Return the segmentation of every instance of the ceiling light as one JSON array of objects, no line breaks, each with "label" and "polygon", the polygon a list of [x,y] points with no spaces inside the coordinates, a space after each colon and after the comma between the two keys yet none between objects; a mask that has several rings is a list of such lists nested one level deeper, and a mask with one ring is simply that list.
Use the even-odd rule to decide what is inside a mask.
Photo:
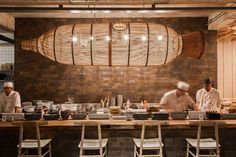
[{"label": "ceiling light", "polygon": [[91,35],[90,40],[93,41],[94,39],[93,35],[92,37]]},{"label": "ceiling light", "polygon": [[75,36],[73,36],[72,39],[73,42],[77,42],[78,40],[79,39]]},{"label": "ceiling light", "polygon": [[148,13],[150,11],[146,10],[143,10],[139,11],[139,13]]},{"label": "ceiling light", "polygon": [[158,35],[157,39],[160,41],[163,40],[163,36],[162,35]]},{"label": "ceiling light", "polygon": [[131,10],[127,10],[126,13],[132,13],[132,11]]},{"label": "ceiling light", "polygon": [[142,36],[141,39],[142,41],[146,41],[147,39],[147,37],[146,36]]},{"label": "ceiling light", "polygon": [[80,11],[78,10],[72,10],[69,12],[76,14],[76,13],[80,13]]},{"label": "ceiling light", "polygon": [[128,40],[129,39],[129,35],[125,34],[123,38],[125,39],[123,40]]},{"label": "ceiling light", "polygon": [[111,13],[111,11],[109,10],[104,10],[103,13]]},{"label": "ceiling light", "polygon": [[110,41],[110,36],[107,36],[105,37],[106,41]]}]

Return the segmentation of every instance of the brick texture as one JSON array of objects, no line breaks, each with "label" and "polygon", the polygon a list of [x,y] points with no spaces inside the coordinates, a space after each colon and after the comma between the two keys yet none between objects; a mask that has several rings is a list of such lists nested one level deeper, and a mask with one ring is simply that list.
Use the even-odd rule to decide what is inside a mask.
[{"label": "brick texture", "polygon": [[121,67],[83,66],[71,66],[58,64],[38,54],[20,50],[20,41],[38,36],[51,28],[62,25],[76,23],[84,23],[91,22],[92,19],[31,19],[17,18],[15,36],[16,43],[15,64],[15,83],[16,89],[20,92],[23,101],[35,99],[48,99],[57,102],[62,102],[66,101],[67,95],[72,95],[77,102],[99,102],[102,97],[109,95],[114,98],[117,94],[123,94],[126,100],[128,98],[133,102],[139,102],[143,99],[148,99],[149,102],[158,102],[163,94],[167,91],[172,90],[178,80],[186,81],[191,84],[190,94],[194,99],[196,90],[201,88],[201,80],[206,77],[211,77],[216,83],[217,67],[216,38],[216,31],[207,31],[207,18],[166,18],[136,19],[96,19],[96,22],[115,22],[119,21],[130,22],[150,22],[164,24],[173,29],[180,34],[186,33],[198,30],[202,30],[205,35],[205,52],[201,59],[196,60],[182,56],[177,57],[174,61],[165,65],[153,67]]}]

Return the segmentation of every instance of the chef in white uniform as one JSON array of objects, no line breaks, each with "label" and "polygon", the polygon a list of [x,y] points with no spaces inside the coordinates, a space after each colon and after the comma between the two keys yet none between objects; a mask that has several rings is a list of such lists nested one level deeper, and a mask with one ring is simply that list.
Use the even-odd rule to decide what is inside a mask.
[{"label": "chef in white uniform", "polygon": [[210,79],[208,78],[203,81],[203,88],[197,91],[196,97],[196,101],[199,107],[199,110],[204,111],[216,111],[220,112],[221,104],[220,92],[216,89],[212,87],[212,83]]},{"label": "chef in white uniform", "polygon": [[4,92],[0,94],[0,112],[3,113],[11,113],[20,112],[21,105],[21,101],[20,94],[17,92],[13,90],[13,83],[11,82],[5,82],[3,86],[4,88]]},{"label": "chef in white uniform", "polygon": [[170,91],[164,94],[164,95],[161,99],[160,104],[162,108],[168,112],[182,112],[187,109],[189,108],[194,109],[196,109],[196,106],[194,100],[190,97],[188,93],[190,86],[190,85],[184,82],[178,82],[177,85],[177,89],[175,90]]}]

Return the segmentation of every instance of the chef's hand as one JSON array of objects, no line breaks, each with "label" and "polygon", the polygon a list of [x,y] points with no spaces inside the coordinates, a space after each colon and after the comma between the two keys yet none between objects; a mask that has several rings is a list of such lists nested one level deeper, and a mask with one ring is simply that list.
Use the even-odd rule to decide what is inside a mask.
[{"label": "chef's hand", "polygon": [[19,107],[15,107],[15,113],[17,113],[21,112],[21,108]]}]

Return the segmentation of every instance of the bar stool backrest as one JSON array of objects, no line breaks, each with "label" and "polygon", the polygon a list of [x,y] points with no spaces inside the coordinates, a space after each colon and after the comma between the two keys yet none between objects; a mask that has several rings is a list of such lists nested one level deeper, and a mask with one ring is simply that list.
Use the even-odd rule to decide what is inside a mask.
[{"label": "bar stool backrest", "polygon": [[24,137],[23,138],[24,134],[24,128],[30,128],[35,127],[36,135],[38,150],[38,154],[39,154],[43,153],[40,151],[42,151],[40,145],[41,147],[40,139],[41,139],[40,135],[40,131],[39,126],[44,126],[48,125],[48,122],[37,122],[39,121],[34,122],[30,121],[31,122],[24,121],[26,122],[21,121],[23,122],[13,122],[12,124],[20,127],[19,136],[19,150],[23,149],[22,148],[22,144]]},{"label": "bar stool backrest", "polygon": [[[141,138],[140,145],[140,149],[139,152],[140,150],[140,155],[142,155],[143,151],[143,145],[145,137],[146,122],[144,121],[142,124]],[[158,141],[160,145],[160,154],[162,154],[162,138],[161,127],[161,123],[159,122],[154,122],[157,123],[152,125],[159,127],[158,128],[158,137],[156,138],[159,138],[159,141]]]},{"label": "bar stool backrest", "polygon": [[219,131],[218,133],[219,129],[218,130],[219,126],[220,125],[224,125],[225,123],[226,122],[216,121],[195,121],[191,122],[190,120],[190,125],[197,126],[198,126],[197,137],[197,144],[196,155],[199,156],[200,151],[199,147],[200,149],[200,142],[202,130],[202,127],[210,127],[214,128],[215,139],[216,143],[216,149],[218,153],[220,151],[219,146]]},{"label": "bar stool backrest", "polygon": [[86,126],[97,126],[98,135],[99,147],[99,152],[101,157],[102,157],[103,152],[102,143],[102,137],[101,128],[101,124],[98,122],[83,122],[82,125],[81,139],[80,152],[80,156],[82,156],[83,152],[83,145],[85,138],[84,139],[85,134]]}]

